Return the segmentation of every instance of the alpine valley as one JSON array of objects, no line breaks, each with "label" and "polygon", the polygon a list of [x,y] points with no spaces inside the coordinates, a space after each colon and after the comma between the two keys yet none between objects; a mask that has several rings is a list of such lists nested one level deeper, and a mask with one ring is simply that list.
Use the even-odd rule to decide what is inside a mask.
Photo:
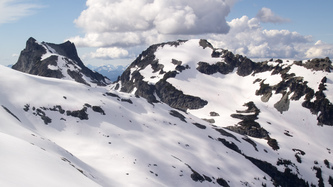
[{"label": "alpine valley", "polygon": [[115,82],[86,67],[78,56],[74,44],[70,42],[59,44],[40,42],[30,37],[16,64],[11,68],[0,66],[0,114],[1,118],[0,133],[0,186],[133,186],[222,186],[227,187],[256,186],[333,186],[333,84],[332,63],[329,58],[313,59],[298,61],[283,59],[270,59],[260,62],[255,62],[248,58],[223,49],[214,48],[207,40],[176,41],[152,45],[140,54]]}]

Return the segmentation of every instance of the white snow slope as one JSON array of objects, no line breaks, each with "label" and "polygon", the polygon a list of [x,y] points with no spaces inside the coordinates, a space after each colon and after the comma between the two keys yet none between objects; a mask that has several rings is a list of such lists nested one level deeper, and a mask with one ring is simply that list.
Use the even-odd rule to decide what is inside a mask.
[{"label": "white snow slope", "polygon": [[[301,106],[300,101],[291,101],[289,110],[281,114],[272,106],[274,102],[262,102],[259,96],[254,95],[256,88],[253,82],[258,78],[266,78],[265,83],[274,84],[279,77],[265,75],[260,73],[254,76],[241,77],[235,74],[208,76],[195,72],[195,64],[203,58],[207,62],[209,51],[197,45],[198,40],[194,40],[177,47],[165,46],[157,51],[156,58],[167,63],[174,57],[192,67],[168,81],[184,92],[209,100],[209,104],[201,109],[182,112],[162,103],[149,104],[145,99],[129,94],[116,91],[108,87],[90,87],[73,81],[33,76],[0,66],[0,166],[0,186],[263,186],[274,186],[272,176],[257,166],[250,158],[265,161],[282,173],[288,171],[309,184],[329,186],[333,176],[333,161],[332,157],[333,143],[333,128],[329,126],[318,126],[316,116]],[[257,121],[264,128],[278,141],[280,149],[274,150],[267,144],[267,140],[245,136],[226,130],[221,127],[237,124],[240,120],[229,117],[237,110],[246,110],[242,105],[252,100],[261,111]],[[308,69],[291,69],[297,73],[302,73],[311,84],[318,85],[321,81]],[[332,73],[316,72],[325,74],[328,79],[325,94],[332,99]],[[153,72],[146,69],[140,73],[153,85],[158,75],[151,79]],[[208,118],[211,111],[219,113],[213,125],[200,118]],[[277,95],[269,100],[278,101]],[[317,177],[319,167],[322,175]],[[296,155],[301,158],[301,162],[297,161]]]}]

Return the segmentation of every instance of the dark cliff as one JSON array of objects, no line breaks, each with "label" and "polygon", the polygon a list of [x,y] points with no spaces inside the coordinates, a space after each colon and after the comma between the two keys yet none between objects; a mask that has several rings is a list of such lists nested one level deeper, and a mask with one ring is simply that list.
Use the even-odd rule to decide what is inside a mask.
[{"label": "dark cliff", "polygon": [[[48,77],[58,78],[62,78],[67,77],[83,84],[90,85],[90,83],[94,83],[98,85],[103,86],[108,84],[108,79],[100,74],[93,71],[86,67],[78,56],[76,48],[74,44],[68,41],[64,43],[60,44],[46,43],[47,42],[38,43],[35,39],[31,37],[26,43],[26,47],[22,50],[18,60],[16,64],[12,66],[13,69],[30,74]],[[58,64],[59,58],[66,63],[64,64]],[[86,77],[91,80],[88,81],[83,77]]]}]

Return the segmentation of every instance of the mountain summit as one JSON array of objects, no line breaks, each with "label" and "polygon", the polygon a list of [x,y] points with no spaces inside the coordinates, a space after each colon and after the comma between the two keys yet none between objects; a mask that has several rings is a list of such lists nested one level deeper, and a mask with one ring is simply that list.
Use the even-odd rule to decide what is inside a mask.
[{"label": "mountain summit", "polygon": [[[188,187],[215,186],[232,187],[237,186],[270,186],[292,187],[333,186],[333,131],[332,116],[333,84],[332,63],[329,58],[304,60],[300,61],[275,59],[259,62],[255,62],[246,57],[232,53],[228,50],[215,48],[206,39],[170,42],[153,45],[146,50],[132,63],[115,83],[102,87],[88,86],[74,82],[31,75],[0,66],[0,114],[1,118],[0,139],[1,144],[0,165],[0,186],[182,186]],[[45,43],[39,43],[31,39],[20,60],[35,59],[35,64],[23,63],[25,69],[30,71],[44,63],[44,70],[61,70],[72,71],[77,70],[75,57],[69,55],[66,47]],[[47,64],[51,58],[57,59]]]},{"label": "mountain summit", "polygon": [[153,45],[146,50],[127,68],[113,88],[123,92],[133,93],[137,95],[145,98],[152,103],[160,101],[180,110],[197,112],[202,111],[200,115],[203,118],[210,118],[218,121],[217,124],[223,124],[226,118],[229,118],[231,114],[222,117],[212,116],[208,110],[217,111],[228,106],[233,99],[236,102],[228,109],[234,108],[234,111],[245,103],[251,102],[260,98],[258,103],[272,103],[274,108],[281,113],[287,112],[291,105],[295,102],[300,102],[300,105],[308,109],[315,115],[317,115],[318,124],[333,126],[333,113],[332,98],[325,96],[330,95],[331,88],[331,84],[327,84],[333,68],[331,60],[328,58],[299,61],[283,60],[278,59],[274,61],[273,59],[261,62],[254,62],[250,59],[223,49],[214,48],[207,40],[192,40],[188,41],[177,41]]},{"label": "mountain summit", "polygon": [[68,41],[64,43],[60,44],[55,44],[43,42],[39,43],[32,37],[26,42],[26,46],[24,50],[22,50],[18,60],[16,64],[12,66],[13,69],[27,73],[35,75],[65,79],[74,80],[74,81],[88,85],[92,84],[96,84],[102,86],[104,86],[111,82],[107,78],[103,76],[98,73],[92,71],[86,67],[78,56],[77,51],[74,44]]}]

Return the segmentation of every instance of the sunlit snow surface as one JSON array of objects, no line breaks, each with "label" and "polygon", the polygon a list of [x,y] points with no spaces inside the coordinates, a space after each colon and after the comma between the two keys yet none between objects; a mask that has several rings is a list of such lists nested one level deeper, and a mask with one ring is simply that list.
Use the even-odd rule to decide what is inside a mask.
[{"label": "sunlit snow surface", "polygon": [[[325,186],[329,186],[328,181],[329,176],[333,176],[333,171],[324,164],[325,158],[332,166],[333,130],[331,126],[318,126],[315,115],[301,106],[301,101],[291,101],[289,110],[281,114],[272,106],[281,99],[281,94],[275,95],[266,103],[254,94],[260,83],[253,83],[258,78],[265,79],[266,84],[274,85],[281,81],[281,76],[270,76],[270,72],[259,73],[254,76],[239,77],[235,71],[227,75],[217,74],[210,76],[200,73],[196,70],[197,62],[202,61],[214,64],[218,58],[211,58],[211,49],[198,46],[198,40],[193,40],[176,47],[166,46],[157,50],[156,57],[160,63],[165,63],[165,70],[174,70],[175,65],[170,63],[173,58],[191,67],[167,81],[186,94],[198,96],[209,102],[203,109],[180,112],[185,117],[186,123],[168,113],[173,109],[162,103],[149,104],[145,99],[112,90],[108,87],[91,87],[68,80],[60,80],[28,75],[0,66],[0,114],[1,118],[0,139],[0,166],[0,186],[219,186],[215,180],[222,177],[231,186],[260,186],[264,184],[273,186],[271,178],[242,155],[226,147],[216,139],[222,138],[237,145],[243,154],[270,163],[283,172],[285,168],[283,165],[276,166],[278,159],[289,159],[296,167],[289,166],[293,173],[311,183],[317,185],[316,171],[312,169],[316,160],[322,171]],[[270,137],[276,138],[281,149],[274,151],[264,139],[251,138],[257,145],[258,151],[240,135],[229,131],[235,138],[223,136],[214,129],[237,124],[239,120],[229,117],[238,110],[245,110],[244,104],[252,100],[260,110],[257,122],[270,133]],[[321,80],[319,76],[315,78],[313,71],[300,67],[290,69],[300,76],[307,76],[308,83],[317,87]],[[150,84],[155,84],[160,77],[148,66],[141,73]],[[89,105],[87,109],[88,119],[83,120],[67,115],[67,111],[78,111]],[[332,74],[322,72],[314,72],[328,77],[326,96],[332,99]],[[193,173],[191,168],[199,174],[209,177],[212,181],[195,181],[190,177]],[[297,163],[293,149],[299,149],[307,153],[301,156],[303,163]],[[46,125],[37,110],[41,110],[53,121]],[[53,111],[49,109],[59,105],[66,112]],[[214,118],[216,123],[210,124],[200,118]],[[106,114],[94,111],[92,106],[99,106]],[[199,128],[192,123],[199,123],[206,126],[206,130]],[[221,115],[213,117],[209,115],[213,111]],[[117,97],[105,94],[109,92],[118,95]],[[286,136],[285,132],[289,132],[290,136]],[[25,111],[27,105],[29,110]]]},{"label": "sunlit snow surface", "polygon": [[[1,104],[11,111],[18,119],[13,116],[0,107],[1,115],[3,119],[0,131],[6,145],[6,155],[1,154],[1,171],[6,176],[17,175],[6,180],[0,180],[0,184],[10,185],[14,177],[18,184],[44,185],[46,181],[54,180],[48,178],[40,179],[43,173],[56,173],[54,186],[61,184],[74,184],[70,186],[90,186],[94,183],[103,186],[200,186],[204,184],[213,184],[208,182],[195,182],[189,177],[192,173],[188,165],[198,172],[216,178],[224,177],[229,180],[231,184],[239,184],[237,176],[248,177],[248,181],[258,184],[262,181],[253,180],[253,176],[270,178],[246,160],[242,160],[242,156],[225,147],[218,141],[208,138],[208,134],[213,138],[220,137],[219,133],[210,127],[204,130],[198,128],[191,123],[198,121],[208,126],[208,124],[198,119],[194,116],[183,114],[188,117],[186,123],[175,117],[169,115],[171,108],[163,104],[150,105],[143,99],[135,98],[128,94],[116,93],[124,99],[131,99],[133,104],[120,101],[116,98],[104,95],[109,88],[93,88],[71,81],[53,79],[28,75],[0,66]],[[59,104],[64,110],[80,110],[85,103],[102,107],[106,114],[105,116],[88,109],[89,120],[83,120],[62,114],[56,111],[45,110],[46,115],[53,121],[46,126],[39,116],[34,113],[32,107],[38,108],[42,107],[51,108]],[[29,168],[25,167],[20,160],[22,152],[28,151],[26,159],[30,160]],[[240,172],[237,168],[239,162],[250,169]],[[30,171],[28,175],[15,170],[21,168]],[[26,112],[23,109],[26,104],[30,104],[30,110]],[[5,160],[9,155],[18,155],[9,160]],[[266,145],[258,146],[262,149],[269,149]],[[62,177],[62,175],[75,175],[72,177]],[[92,180],[88,183],[82,184],[86,180]],[[38,158],[33,156],[39,154]],[[50,162],[43,161],[50,159]],[[15,167],[11,167],[14,163]]]},{"label": "sunlit snow surface", "polygon": [[[333,137],[327,132],[332,132],[332,127],[326,126],[321,127],[317,126],[317,116],[312,114],[308,109],[302,107],[303,97],[297,101],[291,100],[289,110],[282,114],[274,108],[274,104],[281,99],[282,94],[275,94],[270,98],[269,102],[261,102],[261,96],[256,96],[255,93],[260,87],[260,82],[254,81],[260,79],[271,86],[276,85],[282,81],[281,74],[272,75],[272,71],[268,72],[258,73],[244,77],[238,76],[235,68],[235,71],[226,75],[216,73],[212,75],[208,75],[200,73],[196,70],[198,62],[202,61],[210,64],[218,62],[222,58],[211,58],[212,49],[208,48],[204,48],[199,45],[199,40],[191,40],[178,46],[174,46],[166,45],[157,49],[155,55],[158,62],[164,66],[163,71],[175,71],[176,64],[171,63],[173,59],[182,62],[182,66],[188,65],[190,68],[178,73],[175,78],[170,78],[166,80],[179,90],[188,95],[197,96],[209,102],[202,109],[190,110],[186,111],[190,114],[203,119],[214,119],[214,125],[223,127],[230,126],[237,124],[240,120],[230,117],[231,114],[235,114],[237,109],[238,111],[247,109],[243,104],[253,101],[260,110],[257,122],[265,129],[270,132],[270,136],[276,138],[281,145],[279,152],[281,157],[290,158],[295,157],[295,152],[291,150],[300,149],[307,153],[304,157],[316,160],[324,160],[324,157],[331,157],[330,153]],[[293,60],[283,60],[280,66],[285,67],[292,66],[288,73],[294,73],[298,76],[303,77],[309,87],[317,91],[322,79],[325,75],[327,79],[325,94],[327,98],[332,102],[333,96],[332,92],[333,88],[333,74],[327,72],[311,70],[301,66],[293,65]],[[154,84],[164,77],[159,72],[154,72],[150,65],[139,72],[149,84]],[[313,164],[311,161],[301,163],[299,168],[311,168]],[[307,172],[303,170],[298,172],[305,178],[311,178]],[[217,112],[219,116],[211,116],[209,112]],[[267,64],[276,66],[279,62],[270,62]],[[263,154],[255,157],[267,157]],[[286,136],[286,132],[290,133],[290,137]],[[256,141],[264,143],[262,139]],[[311,157],[307,152],[312,152]],[[314,178],[313,183],[316,183]]]}]

